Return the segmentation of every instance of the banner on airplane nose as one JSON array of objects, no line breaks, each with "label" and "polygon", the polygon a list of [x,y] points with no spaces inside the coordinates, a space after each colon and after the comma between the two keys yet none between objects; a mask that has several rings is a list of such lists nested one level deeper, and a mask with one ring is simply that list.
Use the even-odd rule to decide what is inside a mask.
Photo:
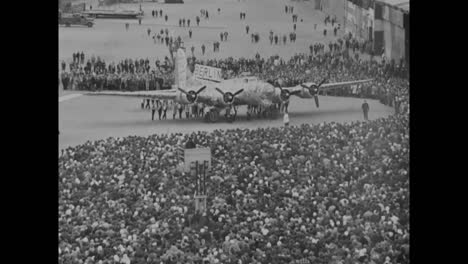
[{"label": "banner on airplane nose", "polygon": [[220,68],[218,68],[202,65],[196,64],[195,67],[194,73],[193,75],[195,79],[207,81],[217,82],[221,82],[222,80],[222,73]]}]

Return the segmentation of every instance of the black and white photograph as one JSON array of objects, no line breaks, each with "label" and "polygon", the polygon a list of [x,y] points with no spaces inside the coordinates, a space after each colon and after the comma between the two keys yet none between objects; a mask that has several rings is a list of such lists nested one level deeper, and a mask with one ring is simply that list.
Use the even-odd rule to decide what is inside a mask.
[{"label": "black and white photograph", "polygon": [[410,93],[409,0],[58,0],[58,263],[71,264],[410,264]]}]

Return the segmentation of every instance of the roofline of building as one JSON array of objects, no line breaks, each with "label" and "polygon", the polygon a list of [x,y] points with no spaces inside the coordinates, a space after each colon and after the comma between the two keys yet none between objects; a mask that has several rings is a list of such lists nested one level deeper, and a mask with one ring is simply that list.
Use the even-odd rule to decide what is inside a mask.
[{"label": "roofline of building", "polygon": [[[376,0],[376,2],[378,2],[384,5],[386,5],[395,9],[399,10],[404,13],[409,14],[409,0],[405,1],[403,1],[400,3],[393,5],[389,3],[384,0]],[[405,9],[400,7],[400,5],[405,5],[403,4],[408,4],[408,10]]]}]

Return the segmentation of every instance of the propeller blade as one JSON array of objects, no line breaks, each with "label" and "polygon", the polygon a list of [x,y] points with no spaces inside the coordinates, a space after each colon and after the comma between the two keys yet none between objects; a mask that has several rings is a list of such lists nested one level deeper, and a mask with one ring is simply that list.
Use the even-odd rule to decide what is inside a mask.
[{"label": "propeller blade", "polygon": [[188,93],[184,90],[180,88],[178,88],[178,90],[187,95]]},{"label": "propeller blade", "polygon": [[197,94],[198,94],[205,89],[206,89],[206,86],[204,86],[200,88],[196,93]]},{"label": "propeller blade", "polygon": [[327,79],[328,78],[324,78],[318,85],[319,88]]},{"label": "propeller blade", "polygon": [[241,89],[239,90],[235,93],[233,95],[235,96],[243,92],[244,90],[245,89]]},{"label": "propeller blade", "polygon": [[215,89],[223,95],[224,95],[224,92],[217,87]]},{"label": "propeller blade", "polygon": [[314,96],[316,107],[319,108],[319,100],[317,95]]}]

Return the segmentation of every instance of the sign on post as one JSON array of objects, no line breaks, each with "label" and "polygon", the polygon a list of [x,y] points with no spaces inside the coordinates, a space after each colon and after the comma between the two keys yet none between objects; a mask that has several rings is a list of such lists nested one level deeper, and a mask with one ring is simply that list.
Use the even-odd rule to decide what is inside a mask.
[{"label": "sign on post", "polygon": [[207,208],[206,203],[207,205],[207,196],[205,195],[197,195],[194,197],[195,201],[195,210],[200,213],[201,213],[205,212]]},{"label": "sign on post", "polygon": [[196,64],[195,67],[194,73],[193,75],[195,79],[207,81],[220,82],[222,81],[222,73],[220,68],[218,68],[202,65]]},{"label": "sign on post", "polygon": [[211,168],[211,149],[209,148],[196,148],[194,149],[184,149],[184,171],[189,173],[191,164],[198,161],[199,164],[204,164],[204,161],[208,161],[206,171],[209,171]]},{"label": "sign on post", "polygon": [[206,205],[207,193],[206,186],[208,162],[206,159],[202,162],[196,161],[191,163],[190,168],[191,176],[195,178],[196,183],[194,200],[195,198],[195,208],[197,212],[202,213],[206,211]]}]

